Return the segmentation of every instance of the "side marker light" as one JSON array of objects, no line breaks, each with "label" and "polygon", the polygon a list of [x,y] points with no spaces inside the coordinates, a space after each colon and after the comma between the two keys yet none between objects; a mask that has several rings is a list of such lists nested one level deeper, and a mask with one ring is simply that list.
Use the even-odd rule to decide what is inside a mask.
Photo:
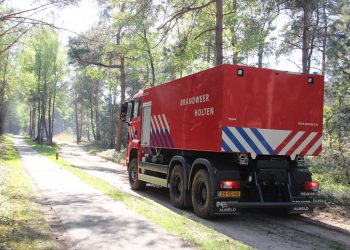
[{"label": "side marker light", "polygon": [[243,77],[244,75],[244,69],[238,68],[237,71],[237,76],[239,76]]},{"label": "side marker light", "polygon": [[307,79],[308,84],[313,84],[314,82],[314,78],[312,77],[308,77],[308,81]]}]

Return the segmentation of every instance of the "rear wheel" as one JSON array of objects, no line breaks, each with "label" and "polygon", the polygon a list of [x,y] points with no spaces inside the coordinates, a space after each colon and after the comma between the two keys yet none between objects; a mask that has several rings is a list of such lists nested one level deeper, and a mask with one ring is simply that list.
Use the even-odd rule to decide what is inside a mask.
[{"label": "rear wheel", "polygon": [[131,189],[136,190],[143,190],[145,187],[146,186],[146,182],[145,182],[138,180],[138,162],[136,158],[133,158],[129,163],[128,173],[129,177],[129,182]]},{"label": "rear wheel", "polygon": [[171,173],[170,180],[170,200],[173,206],[179,208],[184,208],[186,204],[185,205],[188,194],[186,188],[186,184],[184,180],[184,173],[183,169],[181,165],[176,165],[172,171]]},{"label": "rear wheel", "polygon": [[205,218],[211,218],[212,216],[212,212],[213,196],[212,196],[210,180],[208,173],[205,170],[201,169],[196,174],[193,181],[192,188],[191,197],[192,195],[192,202],[195,213],[200,217]]}]

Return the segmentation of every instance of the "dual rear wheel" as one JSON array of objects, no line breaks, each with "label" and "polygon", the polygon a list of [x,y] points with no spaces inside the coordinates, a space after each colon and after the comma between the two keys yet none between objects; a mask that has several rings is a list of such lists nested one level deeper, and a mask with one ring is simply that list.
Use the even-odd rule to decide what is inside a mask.
[{"label": "dual rear wheel", "polygon": [[212,209],[213,197],[211,194],[211,186],[209,176],[207,172],[203,169],[199,170],[195,175],[192,184],[191,193],[187,190],[186,183],[184,177],[184,172],[181,165],[176,165],[171,173],[170,180],[170,200],[172,205],[178,208],[184,208],[188,202],[188,201],[192,201],[192,205],[195,212],[199,217],[206,218],[210,218],[212,215]]},{"label": "dual rear wheel", "polygon": [[[173,169],[171,173],[169,182],[170,186],[170,200],[173,206],[181,209],[183,208],[192,202],[192,205],[196,215],[203,218],[208,218],[212,217],[212,212],[213,196],[211,191],[212,189],[209,176],[206,170],[202,169],[196,172],[192,182],[191,193],[187,188],[182,165],[177,164]],[[138,179],[138,163],[136,158],[133,158],[129,163],[128,174],[130,187],[134,190],[143,190],[147,183]]]}]

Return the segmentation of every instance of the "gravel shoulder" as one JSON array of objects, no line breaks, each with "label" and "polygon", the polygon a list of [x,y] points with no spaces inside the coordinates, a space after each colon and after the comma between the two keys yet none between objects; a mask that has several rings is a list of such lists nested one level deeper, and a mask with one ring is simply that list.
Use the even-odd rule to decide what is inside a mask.
[{"label": "gravel shoulder", "polygon": [[14,142],[25,167],[40,191],[52,208],[55,214],[72,241],[70,248],[77,249],[171,249],[193,249],[187,243],[168,233],[127,208],[122,202],[117,202],[113,200],[87,184],[74,175],[62,169],[57,165],[39,154],[24,143],[22,139],[16,138]]},{"label": "gravel shoulder", "polygon": [[[320,218],[314,219],[310,217],[305,221],[303,216],[289,217],[275,215],[269,211],[249,210],[238,216],[231,216],[219,217],[211,221],[200,219],[193,214],[193,211],[189,210],[185,211],[174,208],[170,204],[167,189],[156,187],[151,185],[147,187],[145,191],[136,193],[130,190],[125,166],[108,161],[86,152],[74,143],[60,142],[60,157],[62,157],[73,165],[89,174],[102,179],[125,192],[131,193],[135,195],[141,195],[178,213],[200,222],[213,228],[218,231],[258,249],[350,249],[350,232],[347,227],[349,223],[345,218],[341,223],[337,223]],[[341,228],[341,230],[335,230],[331,227]],[[325,226],[319,225],[318,221],[326,225]],[[316,222],[311,224],[309,220]]]}]

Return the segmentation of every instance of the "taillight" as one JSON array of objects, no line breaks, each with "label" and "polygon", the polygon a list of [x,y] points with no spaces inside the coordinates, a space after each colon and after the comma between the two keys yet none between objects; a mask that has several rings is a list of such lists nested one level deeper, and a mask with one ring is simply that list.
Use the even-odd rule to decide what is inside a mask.
[{"label": "taillight", "polygon": [[305,189],[306,191],[310,191],[317,192],[319,189],[319,182],[306,182],[305,185]]},{"label": "taillight", "polygon": [[240,182],[238,181],[232,181],[224,180],[226,181],[221,181],[220,186],[221,189],[239,189],[240,187]]}]

